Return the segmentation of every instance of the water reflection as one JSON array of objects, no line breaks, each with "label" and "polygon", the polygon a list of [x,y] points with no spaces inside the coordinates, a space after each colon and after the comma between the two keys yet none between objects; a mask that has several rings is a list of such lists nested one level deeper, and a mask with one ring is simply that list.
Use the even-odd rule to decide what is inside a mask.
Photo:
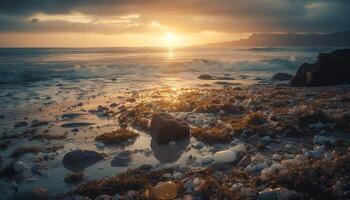
[{"label": "water reflection", "polygon": [[169,60],[174,60],[175,58],[175,53],[173,47],[170,46],[168,49],[167,58]]},{"label": "water reflection", "polygon": [[154,154],[154,157],[159,161],[162,163],[169,163],[177,161],[187,148],[188,144],[189,145],[190,140],[189,138],[187,139],[176,141],[175,145],[166,144],[164,145],[160,145],[156,143],[152,138],[151,143],[151,148]]}]

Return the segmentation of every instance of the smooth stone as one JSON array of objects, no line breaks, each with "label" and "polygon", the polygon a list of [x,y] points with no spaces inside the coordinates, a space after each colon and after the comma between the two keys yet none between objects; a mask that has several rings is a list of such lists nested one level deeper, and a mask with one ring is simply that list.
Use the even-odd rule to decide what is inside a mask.
[{"label": "smooth stone", "polygon": [[94,151],[88,150],[75,150],[68,153],[66,153],[64,157],[62,162],[63,162],[64,167],[72,171],[77,172],[83,171],[85,168],[90,166],[94,164],[103,159],[102,155]]},{"label": "smooth stone", "polygon": [[124,151],[120,153],[116,156],[115,156],[111,162],[111,166],[116,167],[123,166],[127,166],[131,161],[131,152],[129,151]]}]

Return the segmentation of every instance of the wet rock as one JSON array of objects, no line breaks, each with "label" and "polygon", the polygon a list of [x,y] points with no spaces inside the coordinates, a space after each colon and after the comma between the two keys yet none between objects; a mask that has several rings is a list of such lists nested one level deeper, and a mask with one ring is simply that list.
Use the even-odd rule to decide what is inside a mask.
[{"label": "wet rock", "polygon": [[283,200],[298,199],[302,199],[301,195],[298,193],[294,191],[290,190],[286,188],[276,188],[274,189],[267,189],[263,191],[259,192],[258,196],[257,196],[256,200]]},{"label": "wet rock", "polygon": [[254,189],[247,187],[242,187],[240,190],[239,195],[241,199],[252,199],[256,197],[257,193]]},{"label": "wet rock", "polygon": [[24,127],[28,126],[28,123],[26,121],[22,121],[17,123],[13,126],[16,128],[20,127]]},{"label": "wet rock", "polygon": [[40,164],[35,164],[31,167],[31,171],[32,173],[37,175],[42,176],[46,175],[47,171],[47,169],[48,169],[46,165],[42,164],[38,163]]},{"label": "wet rock", "polygon": [[172,177],[172,178],[176,180],[181,179],[184,177],[184,174],[180,172],[177,172],[173,174]]},{"label": "wet rock", "polygon": [[148,171],[152,169],[153,167],[153,166],[148,164],[144,164],[140,166],[139,169],[144,171]]},{"label": "wet rock", "polygon": [[61,127],[66,128],[77,128],[86,126],[90,126],[94,125],[94,123],[82,122],[79,122],[75,123],[66,123],[62,125],[61,126]]},{"label": "wet rock", "polygon": [[65,176],[64,181],[64,182],[69,183],[76,183],[82,181],[84,177],[84,174],[80,172],[75,172],[77,173],[69,173]]},{"label": "wet rock", "polygon": [[332,137],[328,137],[317,135],[315,137],[314,135],[313,141],[315,144],[322,145],[327,144],[334,145],[336,144],[336,140]]},{"label": "wet rock", "polygon": [[175,199],[178,195],[178,185],[175,183],[171,181],[167,181],[169,182],[161,182],[159,183],[154,187],[150,190],[150,199]]},{"label": "wet rock", "polygon": [[15,172],[15,173],[19,174],[23,172],[27,167],[25,163],[21,161],[16,161],[14,164],[13,168]]},{"label": "wet rock", "polygon": [[283,81],[292,80],[293,78],[293,76],[289,74],[285,73],[277,73],[273,75],[272,80],[275,81]]},{"label": "wet rock", "polygon": [[159,144],[166,144],[172,141],[175,141],[187,138],[189,138],[190,134],[190,129],[187,123],[183,122],[185,121],[178,120],[172,116],[168,114],[164,113],[161,113],[153,115],[150,128],[152,139],[156,141]]},{"label": "wet rock", "polygon": [[74,200],[92,200],[88,197],[78,195],[74,197]]},{"label": "wet rock", "polygon": [[22,191],[21,190],[14,195],[14,199],[17,200],[44,200],[48,199],[48,195],[45,189],[40,187],[36,187],[36,188],[30,190],[26,190]]},{"label": "wet rock", "polygon": [[132,154],[131,152],[127,150],[128,151],[124,151],[120,153],[116,156],[115,156],[111,162],[111,166],[116,167],[123,166],[127,166],[131,161],[131,154]]},{"label": "wet rock", "polygon": [[307,152],[306,155],[310,157],[319,158],[323,156],[325,152],[324,146],[319,146],[315,148],[314,149],[314,150]]},{"label": "wet rock", "polygon": [[336,50],[331,53],[320,53],[317,59],[317,62],[313,64],[308,64],[306,63],[300,66],[296,74],[289,84],[292,86],[321,86],[341,84],[346,83],[350,83],[350,49],[345,49],[341,50]]},{"label": "wet rock", "polygon": [[61,119],[66,120],[70,120],[78,117],[82,115],[83,114],[77,113],[65,113],[67,114],[63,114],[61,117]]},{"label": "wet rock", "polygon": [[104,143],[100,142],[96,142],[95,145],[97,149],[104,149],[106,146]]},{"label": "wet rock", "polygon": [[64,155],[63,162],[64,167],[75,172],[79,172],[83,170],[87,167],[92,165],[103,159],[102,155],[94,151],[88,150],[75,150]]},{"label": "wet rock", "polygon": [[94,199],[97,200],[114,200],[113,197],[106,195],[101,195],[96,198]]},{"label": "wet rock", "polygon": [[288,160],[284,160],[282,161],[282,165],[283,165],[287,167],[297,167],[301,165],[302,163],[302,161],[298,159],[286,159]]},{"label": "wet rock", "polygon": [[235,161],[237,158],[237,153],[233,151],[229,150],[224,150],[226,151],[219,151],[214,154],[214,156],[213,156],[216,163],[229,163]]}]

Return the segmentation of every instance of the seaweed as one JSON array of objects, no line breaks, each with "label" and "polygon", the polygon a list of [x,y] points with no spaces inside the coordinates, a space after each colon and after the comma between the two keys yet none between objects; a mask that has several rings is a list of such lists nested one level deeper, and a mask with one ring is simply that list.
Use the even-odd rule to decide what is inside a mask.
[{"label": "seaweed", "polygon": [[124,129],[119,129],[111,132],[104,133],[95,137],[95,140],[105,142],[103,143],[110,144],[116,144],[124,142],[130,139],[134,139],[140,135],[130,130]]},{"label": "seaweed", "polygon": [[17,158],[24,154],[29,153],[37,154],[38,153],[41,151],[41,148],[33,146],[28,146],[26,147],[19,147],[12,152],[11,157],[13,157]]}]

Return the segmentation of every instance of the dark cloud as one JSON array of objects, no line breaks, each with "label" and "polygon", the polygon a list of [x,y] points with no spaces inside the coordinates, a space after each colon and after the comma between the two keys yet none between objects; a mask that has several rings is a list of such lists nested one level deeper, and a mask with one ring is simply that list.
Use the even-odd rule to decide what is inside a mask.
[{"label": "dark cloud", "polygon": [[[172,29],[190,32],[195,32],[207,30],[213,30],[225,32],[326,32],[350,30],[350,0],[344,0],[231,0],[180,0],[174,1],[160,0],[42,0],[2,0],[0,8],[0,32],[35,32],[39,31],[56,32],[77,32],[120,33],[140,31],[153,31],[148,25],[153,19]],[[60,20],[42,21],[38,18],[32,17],[39,13],[50,15],[80,13],[95,19],[111,18],[131,14],[140,14],[139,19],[134,19],[133,23],[139,25],[131,26],[125,26],[125,24],[115,24],[83,23]]]}]

